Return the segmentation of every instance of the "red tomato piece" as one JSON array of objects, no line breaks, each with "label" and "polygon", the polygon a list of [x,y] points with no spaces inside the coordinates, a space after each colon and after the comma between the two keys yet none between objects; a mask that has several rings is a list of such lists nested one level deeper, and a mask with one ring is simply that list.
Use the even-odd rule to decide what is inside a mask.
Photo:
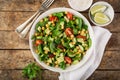
[{"label": "red tomato piece", "polygon": [[49,20],[52,21],[56,21],[57,19],[57,17],[53,16],[49,17]]},{"label": "red tomato piece", "polygon": [[41,40],[36,40],[35,45],[37,46],[44,43],[43,42],[42,40]]},{"label": "red tomato piece", "polygon": [[65,61],[69,64],[73,63],[72,62],[72,59],[69,57],[65,57]]},{"label": "red tomato piece", "polygon": [[86,40],[86,36],[79,35],[75,36],[78,38],[82,38],[82,39]]},{"label": "red tomato piece", "polygon": [[73,35],[73,30],[70,28],[66,28],[65,31],[66,35],[68,36]]},{"label": "red tomato piece", "polygon": [[72,20],[73,18],[73,14],[69,12],[67,12],[67,15],[66,15],[69,20]]}]

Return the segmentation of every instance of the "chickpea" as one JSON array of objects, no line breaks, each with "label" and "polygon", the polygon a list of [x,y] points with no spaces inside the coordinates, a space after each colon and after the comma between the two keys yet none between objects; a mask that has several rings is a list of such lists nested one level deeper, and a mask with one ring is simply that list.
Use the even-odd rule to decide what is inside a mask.
[{"label": "chickpea", "polygon": [[52,23],[52,26],[55,26],[55,23]]},{"label": "chickpea", "polygon": [[58,64],[58,61],[55,61],[55,64]]},{"label": "chickpea", "polygon": [[37,50],[34,51],[37,53],[39,53],[39,51]]},{"label": "chickpea", "polygon": [[49,17],[52,17],[52,14],[50,14]]},{"label": "chickpea", "polygon": [[71,37],[72,40],[74,37],[74,35],[69,36]]},{"label": "chickpea", "polygon": [[45,54],[48,54],[48,51],[45,51]]},{"label": "chickpea", "polygon": [[47,63],[48,67],[50,64],[51,63]]},{"label": "chickpea", "polygon": [[80,49],[78,45],[76,48],[79,49]]},{"label": "chickpea", "polygon": [[49,24],[46,24],[47,29],[49,26]]},{"label": "chickpea", "polygon": [[65,11],[65,15],[66,14],[69,12]]},{"label": "chickpea", "polygon": [[36,36],[37,36],[40,34],[38,33],[33,34]]},{"label": "chickpea", "polygon": [[40,22],[43,22],[43,19],[41,19]]},{"label": "chickpea", "polygon": [[44,26],[43,28],[42,26],[42,30],[45,30]]},{"label": "chickpea", "polygon": [[60,66],[56,65],[55,64],[55,68],[58,68]]},{"label": "chickpea", "polygon": [[55,51],[53,54],[56,55]]},{"label": "chickpea", "polygon": [[82,31],[78,31],[79,35],[81,32]]}]

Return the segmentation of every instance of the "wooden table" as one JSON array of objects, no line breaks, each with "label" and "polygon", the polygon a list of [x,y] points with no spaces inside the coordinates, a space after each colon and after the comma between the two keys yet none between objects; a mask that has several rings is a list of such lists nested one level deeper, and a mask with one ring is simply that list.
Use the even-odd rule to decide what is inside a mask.
[{"label": "wooden table", "polygon": [[[27,80],[27,79],[22,77],[22,69],[28,64],[35,61],[31,53],[29,48],[28,39],[22,40],[24,39],[20,39],[18,35],[14,32],[15,28],[25,21],[37,11],[41,4],[43,0],[0,0],[0,80]],[[120,0],[103,0],[109,2],[113,7],[115,11],[115,17],[113,21],[110,25],[106,26],[105,28],[109,29],[113,34],[107,46],[101,63],[99,67],[94,73],[88,80],[120,80]],[[42,68],[43,70],[42,77],[44,78],[41,80],[58,80],[59,73],[56,73]],[[49,8],[62,7],[69,7],[67,0],[55,0],[54,4]],[[82,12],[82,14],[88,18],[88,11],[84,11],[86,12]],[[94,0],[94,2],[98,1],[102,1],[100,0]]]}]

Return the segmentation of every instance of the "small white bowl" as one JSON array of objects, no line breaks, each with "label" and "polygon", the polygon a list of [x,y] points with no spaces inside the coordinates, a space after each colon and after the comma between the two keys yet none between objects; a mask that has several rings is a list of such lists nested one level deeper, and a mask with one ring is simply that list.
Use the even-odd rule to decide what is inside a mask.
[{"label": "small white bowl", "polygon": [[[40,15],[34,23],[30,31],[29,42],[30,49],[32,53],[32,54],[38,63],[45,68],[51,70],[51,71],[60,72],[66,72],[74,70],[81,67],[84,63],[85,64],[90,57],[90,55],[91,57],[93,52],[94,46],[94,41],[95,43],[94,38],[94,33],[92,28],[89,22],[88,21],[83,15],[76,11],[68,8],[53,8],[55,9],[51,9],[47,11]],[[62,11],[66,11],[70,12],[75,15],[82,18],[86,25],[87,23],[88,27],[88,30],[90,35],[91,41],[92,39],[92,44],[88,51],[86,53],[83,58],[79,63],[75,65],[70,65],[72,66],[68,67],[64,70],[63,70],[60,68],[51,67],[47,65],[43,62],[40,61],[38,56],[35,52],[33,46],[33,42],[32,44],[33,41],[31,39],[32,36],[35,32],[35,27],[38,22],[45,17],[46,17],[51,14],[58,12],[64,12]]]},{"label": "small white bowl", "polygon": [[[84,11],[88,9],[92,4],[93,0],[72,0],[68,0],[68,2],[71,7],[72,8],[77,11]],[[86,1],[86,3],[84,2]],[[83,7],[82,8],[82,6],[83,6]]]},{"label": "small white bowl", "polygon": [[[94,3],[91,7],[88,14],[89,14],[89,17],[93,24],[99,26],[106,26],[110,24],[113,20],[114,16],[114,10],[112,6],[108,3],[103,1],[99,1],[99,2]],[[90,11],[93,6],[95,6],[96,5],[103,5],[107,6],[107,10],[104,12],[110,19],[110,21],[108,23],[104,24],[98,24],[93,20],[91,16]]]}]

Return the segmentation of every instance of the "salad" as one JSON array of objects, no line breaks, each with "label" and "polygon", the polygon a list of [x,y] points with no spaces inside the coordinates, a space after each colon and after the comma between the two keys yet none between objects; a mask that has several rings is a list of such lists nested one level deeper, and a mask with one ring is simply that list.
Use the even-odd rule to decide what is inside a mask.
[{"label": "salad", "polygon": [[56,12],[58,13],[54,13],[42,19],[36,24],[35,31],[34,35],[32,36],[34,51],[35,49],[36,54],[38,54],[39,58],[39,60],[43,62],[47,65],[53,67],[64,69],[69,66],[74,65],[80,62],[83,58],[86,53],[86,52],[90,47],[92,43],[91,39],[89,34],[88,27],[81,18],[76,16],[69,12]]}]

